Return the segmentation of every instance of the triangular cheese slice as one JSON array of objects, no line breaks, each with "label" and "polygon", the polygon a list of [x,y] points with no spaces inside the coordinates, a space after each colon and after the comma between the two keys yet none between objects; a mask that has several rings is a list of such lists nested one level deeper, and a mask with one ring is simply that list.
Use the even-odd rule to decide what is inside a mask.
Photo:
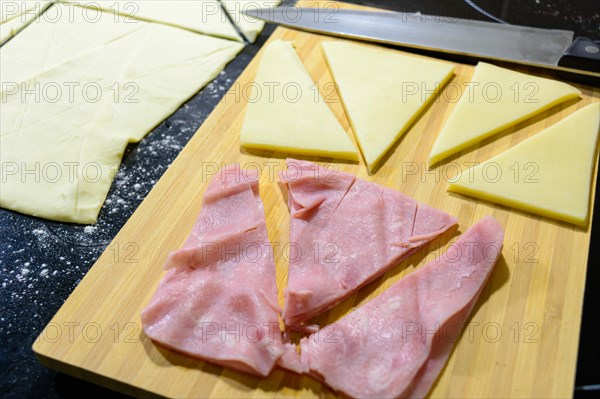
[{"label": "triangular cheese slice", "polygon": [[358,153],[352,142],[318,91],[318,87],[305,69],[290,43],[277,40],[268,45],[264,50],[248,103],[240,138],[241,145],[247,148],[251,148],[315,156],[331,157],[358,161]]},{"label": "triangular cheese slice", "polygon": [[278,316],[280,310],[277,297],[276,273],[272,250],[267,234],[263,205],[258,194],[258,175],[256,171],[243,171],[237,164],[227,167],[214,177],[205,192],[203,208],[194,227],[183,247],[168,256],[165,267],[170,269],[158,287],[150,303],[142,312],[141,319],[146,335],[168,348],[224,366],[262,376],[268,375],[283,352]]},{"label": "triangular cheese slice", "polygon": [[338,171],[326,169],[309,162],[288,159],[288,169],[279,177],[287,184],[291,218],[289,269],[283,318],[287,326],[302,330],[306,321],[335,305],[400,262],[404,258],[454,225],[457,220],[444,212],[419,203],[413,199],[397,191],[356,178],[352,175]]},{"label": "triangular cheese slice", "polygon": [[581,92],[576,88],[564,83],[517,72],[480,62],[476,67],[470,83],[464,88],[462,96],[440,132],[430,153],[428,164],[432,166],[446,158],[530,117],[560,103],[579,96]]},{"label": "triangular cheese slice", "polygon": [[600,105],[596,103],[587,106],[552,126],[488,161],[466,171],[454,179],[448,190],[481,198],[487,200],[582,226],[586,224],[589,212],[590,186],[596,151],[595,151],[600,121]]},{"label": "triangular cheese slice", "polygon": [[404,55],[395,51],[337,41],[322,43],[324,54],[339,91],[344,107],[351,123],[369,171],[375,171],[384,156],[449,79],[452,75],[455,66],[447,63]]}]

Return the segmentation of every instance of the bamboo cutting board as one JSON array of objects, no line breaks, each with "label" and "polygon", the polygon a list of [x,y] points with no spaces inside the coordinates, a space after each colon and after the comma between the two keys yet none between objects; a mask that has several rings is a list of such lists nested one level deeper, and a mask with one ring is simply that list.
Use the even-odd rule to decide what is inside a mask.
[{"label": "bamboo cutting board", "polygon": [[[186,398],[299,397],[332,397],[336,394],[314,380],[277,369],[267,378],[259,379],[193,359],[154,345],[141,330],[140,315],[163,275],[162,267],[168,253],[182,245],[202,206],[202,196],[207,183],[218,168],[233,162],[261,171],[260,187],[270,238],[274,245],[280,301],[288,277],[284,256],[289,230],[289,219],[284,190],[277,183],[277,172],[283,168],[285,154],[241,151],[238,138],[247,100],[262,52],[259,53],[220,103],[34,343],[33,348],[43,365],[132,395]],[[431,397],[568,397],[572,395],[591,226],[584,229],[446,192],[447,180],[466,168],[467,163],[487,160],[600,97],[597,90],[581,86],[583,98],[554,108],[482,143],[478,148],[464,152],[428,173],[424,163],[438,131],[454,106],[457,86],[465,87],[473,71],[473,66],[457,64],[453,80],[400,140],[376,175],[368,176],[364,164],[334,163],[342,170],[395,189],[459,218],[462,233],[483,216],[491,214],[507,229],[502,255],[446,366],[431,393]],[[459,233],[455,231],[446,234],[318,319],[319,324],[330,323],[376,296],[399,279],[443,253]],[[322,55],[319,42],[333,38],[278,28],[270,39],[291,40],[333,112],[351,136],[351,130]],[[313,158],[323,163],[336,162],[329,159]]]}]

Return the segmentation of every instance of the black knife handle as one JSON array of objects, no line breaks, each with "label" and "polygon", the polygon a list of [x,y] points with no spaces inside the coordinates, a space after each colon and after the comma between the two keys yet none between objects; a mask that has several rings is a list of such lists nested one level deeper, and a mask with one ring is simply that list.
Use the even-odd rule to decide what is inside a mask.
[{"label": "black knife handle", "polygon": [[586,37],[577,37],[565,52],[558,64],[559,66],[569,68],[594,72],[600,72],[600,42],[596,42]]}]

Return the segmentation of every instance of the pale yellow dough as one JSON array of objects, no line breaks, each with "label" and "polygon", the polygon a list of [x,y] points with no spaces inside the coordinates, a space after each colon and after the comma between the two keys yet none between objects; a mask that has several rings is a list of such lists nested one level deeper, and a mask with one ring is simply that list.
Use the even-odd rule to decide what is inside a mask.
[{"label": "pale yellow dough", "polygon": [[318,87],[311,78],[290,43],[276,40],[264,48],[258,71],[253,84],[253,91],[249,98],[240,138],[241,146],[252,148],[315,156],[331,157],[352,160],[357,160],[358,156],[356,148],[318,91]]},{"label": "pale yellow dough", "polygon": [[0,54],[0,66],[1,70],[0,79],[7,82],[23,82],[33,78],[48,69],[88,52],[92,52],[121,37],[131,34],[149,24],[139,21],[127,21],[123,18],[118,18],[108,13],[101,13],[96,15],[96,10],[87,15],[87,9],[70,4],[54,3],[43,16],[19,33],[18,37],[2,46]]},{"label": "pale yellow dough", "polygon": [[16,34],[32,21],[50,5],[51,1],[46,1],[38,0],[36,1],[9,1],[3,2],[0,7],[0,45],[1,45]]},{"label": "pale yellow dough", "polygon": [[15,0],[13,1],[3,1],[0,7],[0,24],[18,18],[24,15],[30,15],[37,16],[53,1],[47,0]]},{"label": "pale yellow dough", "polygon": [[[84,23],[74,23],[68,19],[31,25],[7,44],[0,54],[3,70],[0,78],[2,85],[2,105],[0,111],[0,157],[2,161],[2,179],[0,183],[0,207],[55,220],[80,223],[94,223],[119,165],[124,150],[128,143],[138,141],[219,73],[243,46],[237,42],[204,36],[168,26],[137,21],[130,25],[108,14],[103,16],[102,22],[91,23],[87,30]],[[49,35],[48,48],[29,48],[25,46],[40,38],[43,43]]]},{"label": "pale yellow dough", "polygon": [[[83,0],[61,0],[93,8],[99,7],[104,10],[114,12],[131,19],[137,19],[166,24],[199,33],[217,36],[238,41],[243,40],[223,10],[218,0],[107,0],[103,1]],[[264,8],[276,6],[280,1],[260,0],[256,1],[250,0],[224,0],[223,4],[231,16],[233,21],[237,24],[247,38],[253,42],[264,27],[264,22],[241,14],[243,10],[250,8]]]},{"label": "pale yellow dough", "polygon": [[383,157],[451,77],[454,69],[454,65],[427,59],[408,56],[395,51],[344,42],[333,41],[322,43],[324,54],[341,96],[345,110],[350,120],[369,170],[373,172],[379,165]]},{"label": "pale yellow dough", "polygon": [[448,157],[481,141],[503,130],[537,114],[559,103],[578,97],[581,93],[578,89],[564,83],[517,72],[481,62],[475,67],[475,72],[468,87],[462,87],[462,97],[440,131],[431,151],[428,162],[432,166]]},{"label": "pale yellow dough", "polygon": [[228,0],[222,0],[223,5],[233,21],[241,30],[250,42],[254,42],[263,29],[265,24],[264,21],[247,16],[242,11],[260,8],[263,9],[270,9],[277,6],[280,2],[280,0]]},{"label": "pale yellow dough", "polygon": [[29,22],[35,18],[35,15],[27,14],[22,16],[14,18],[4,22],[0,22],[0,45],[1,45],[21,30]]},{"label": "pale yellow dough", "polygon": [[582,226],[586,224],[589,216],[590,184],[595,161],[596,145],[600,120],[600,103],[595,103],[585,107],[552,126],[488,161],[462,173],[449,186],[449,190],[495,202],[508,206]]}]

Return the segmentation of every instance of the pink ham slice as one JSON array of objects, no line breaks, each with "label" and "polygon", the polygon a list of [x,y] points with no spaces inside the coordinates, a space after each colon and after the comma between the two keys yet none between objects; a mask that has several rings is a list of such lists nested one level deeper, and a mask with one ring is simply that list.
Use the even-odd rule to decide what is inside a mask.
[{"label": "pink ham slice", "polygon": [[309,373],[333,388],[352,397],[371,398],[422,397],[427,394],[450,354],[453,344],[491,273],[502,247],[504,233],[502,228],[494,218],[486,217],[471,228],[442,256],[399,281],[382,294],[337,322],[302,340],[300,356],[289,346],[279,364],[283,367],[299,373]]},{"label": "pink ham slice", "polygon": [[262,376],[268,375],[283,352],[278,317],[280,311],[277,298],[276,278],[272,250],[267,236],[263,206],[258,194],[258,181],[256,172],[244,171],[236,164],[224,169],[212,179],[205,193],[203,208],[193,229],[182,248],[170,254],[165,265],[168,271],[147,308],[142,313],[142,323],[146,335],[156,342],[176,351],[240,371]]},{"label": "pink ham slice", "polygon": [[356,178],[352,175],[323,168],[313,163],[287,159],[288,170],[281,173],[280,178],[288,187],[288,199],[291,216],[290,251],[290,262],[283,317],[285,323],[293,329],[306,330],[305,321],[332,307],[397,264],[417,249],[456,224],[456,219],[442,211],[426,206],[399,192]]}]

